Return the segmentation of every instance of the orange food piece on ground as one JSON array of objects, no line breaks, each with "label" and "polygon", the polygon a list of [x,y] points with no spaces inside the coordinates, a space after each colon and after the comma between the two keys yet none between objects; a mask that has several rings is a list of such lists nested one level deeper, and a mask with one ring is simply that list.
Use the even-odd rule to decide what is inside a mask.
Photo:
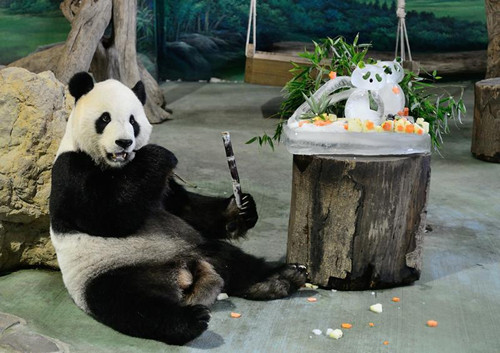
[{"label": "orange food piece on ground", "polygon": [[370,327],[374,327],[375,325],[375,324],[371,322],[368,324]]},{"label": "orange food piece on ground", "polygon": [[389,345],[389,341],[384,341],[383,344],[385,345]]},{"label": "orange food piece on ground", "polygon": [[234,312],[231,312],[230,315],[231,318],[239,318],[243,315],[242,314]]},{"label": "orange food piece on ground", "polygon": [[311,297],[307,298],[307,301],[310,302],[316,302],[317,300],[318,299],[314,297]]},{"label": "orange food piece on ground", "polygon": [[330,79],[335,79],[337,77],[337,73],[333,71],[330,71],[329,76]]},{"label": "orange food piece on ground", "polygon": [[400,90],[398,86],[394,86],[392,89],[393,93],[395,94],[399,94],[400,92]]},{"label": "orange food piece on ground", "polygon": [[344,124],[344,129],[347,130],[348,130],[348,124]]},{"label": "orange food piece on ground", "polygon": [[350,329],[352,328],[352,324],[348,323],[343,323],[342,322],[341,327],[345,329]]},{"label": "orange food piece on ground", "polygon": [[414,131],[414,125],[412,124],[408,124],[407,126],[406,124],[405,131],[407,133],[413,133]]},{"label": "orange food piece on ground", "polygon": [[392,300],[394,302],[400,302],[400,298],[398,297],[393,297]]},{"label": "orange food piece on ground", "polygon": [[438,326],[438,322],[434,320],[428,320],[427,322],[427,326],[432,327],[436,327]]}]

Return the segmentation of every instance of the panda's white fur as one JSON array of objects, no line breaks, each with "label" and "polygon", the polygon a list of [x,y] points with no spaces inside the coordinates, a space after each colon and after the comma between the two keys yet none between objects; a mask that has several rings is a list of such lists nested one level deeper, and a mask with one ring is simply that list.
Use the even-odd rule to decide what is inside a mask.
[{"label": "panda's white fur", "polygon": [[[143,106],[136,95],[125,85],[113,78],[102,82],[96,83],[90,92],[80,97],[68,120],[65,134],[58,149],[57,156],[64,152],[81,150],[87,153],[99,164],[104,163],[115,166],[106,156],[107,153],[121,152],[121,148],[114,143],[118,139],[130,139],[134,142],[125,151],[131,154],[129,159],[133,159],[134,151],[139,149],[148,143],[152,128],[145,114]],[[104,112],[108,112],[111,117],[111,121],[102,134],[95,134],[95,120]],[[140,126],[140,134],[135,138],[133,128],[129,121],[131,114]]]},{"label": "panda's white fur", "polygon": [[159,264],[167,262],[173,258],[180,252],[192,249],[193,245],[182,239],[171,239],[166,243],[164,232],[156,234],[152,233],[147,229],[143,229],[136,235],[128,237],[126,241],[119,238],[96,237],[83,233],[74,233],[71,237],[51,231],[51,239],[57,254],[58,261],[63,277],[63,281],[74,302],[85,312],[90,313],[85,298],[85,288],[92,279],[108,271],[128,265],[151,264]]}]

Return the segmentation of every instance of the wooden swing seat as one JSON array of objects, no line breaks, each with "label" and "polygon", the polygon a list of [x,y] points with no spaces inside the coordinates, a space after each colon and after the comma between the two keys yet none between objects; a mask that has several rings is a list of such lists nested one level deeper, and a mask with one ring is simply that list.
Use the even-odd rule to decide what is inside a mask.
[{"label": "wooden swing seat", "polygon": [[283,87],[293,76],[289,71],[293,68],[292,61],[301,64],[308,64],[309,61],[296,55],[289,53],[283,53],[256,51],[253,51],[253,44],[249,44],[249,50],[247,50],[244,81],[248,83]]}]

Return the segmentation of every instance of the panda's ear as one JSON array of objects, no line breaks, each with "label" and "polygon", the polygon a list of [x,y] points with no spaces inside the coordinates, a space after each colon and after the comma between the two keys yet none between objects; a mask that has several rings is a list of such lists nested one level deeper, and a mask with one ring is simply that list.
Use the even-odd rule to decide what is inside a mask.
[{"label": "panda's ear", "polygon": [[143,105],[145,104],[146,100],[146,94],[145,87],[142,81],[138,81],[132,89],[132,90],[138,98],[142,104]]},{"label": "panda's ear", "polygon": [[69,91],[71,95],[75,98],[75,104],[81,96],[86,94],[92,90],[94,86],[93,78],[86,72],[79,72],[72,77],[69,82]]}]

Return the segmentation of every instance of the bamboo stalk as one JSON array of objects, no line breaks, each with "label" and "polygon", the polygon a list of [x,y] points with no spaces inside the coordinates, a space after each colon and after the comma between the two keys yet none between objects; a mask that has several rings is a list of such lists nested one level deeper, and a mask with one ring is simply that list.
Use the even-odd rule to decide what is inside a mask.
[{"label": "bamboo stalk", "polygon": [[240,182],[232,146],[231,140],[229,132],[225,131],[226,132],[222,132],[222,137],[226,153],[227,160],[232,179],[233,192],[237,206],[240,210],[243,207],[241,202],[242,198],[242,194]]}]

